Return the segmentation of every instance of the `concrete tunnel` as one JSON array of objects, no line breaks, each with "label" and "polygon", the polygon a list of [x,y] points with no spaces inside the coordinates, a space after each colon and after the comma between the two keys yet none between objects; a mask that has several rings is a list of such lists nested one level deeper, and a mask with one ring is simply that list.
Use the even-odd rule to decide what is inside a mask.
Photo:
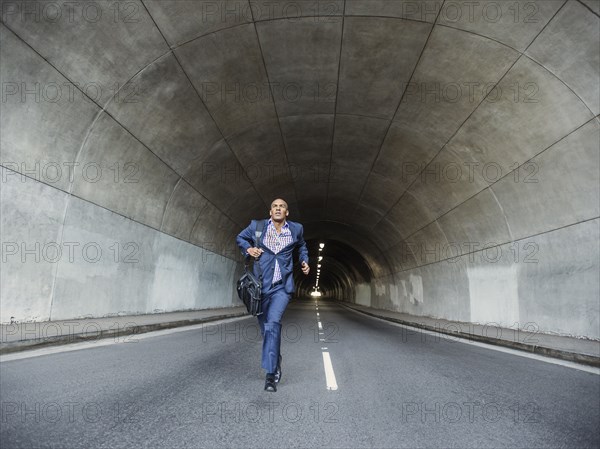
[{"label": "concrete tunnel", "polygon": [[254,218],[266,218],[271,200],[282,196],[290,206],[290,219],[303,223],[311,257],[311,276],[297,275],[298,298],[307,297],[314,287],[319,243],[324,243],[320,288],[324,299],[458,322],[491,323],[516,329],[532,322],[544,333],[600,339],[599,264],[600,5],[595,0],[487,2],[336,0],[306,1],[204,1],[40,2],[3,0],[1,32],[2,323],[146,314],[240,306],[233,287],[244,266],[234,238]]}]

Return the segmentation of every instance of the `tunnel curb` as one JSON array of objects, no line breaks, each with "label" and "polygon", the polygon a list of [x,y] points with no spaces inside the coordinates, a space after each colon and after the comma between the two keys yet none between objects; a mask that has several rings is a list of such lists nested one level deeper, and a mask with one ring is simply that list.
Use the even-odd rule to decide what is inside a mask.
[{"label": "tunnel curb", "polygon": [[[46,337],[42,339],[20,340],[12,342],[4,342],[0,343],[0,355],[3,355],[47,347],[101,340],[113,337],[118,338],[125,336],[136,335],[155,331],[189,326],[233,318],[249,316],[245,311],[233,313],[216,315],[207,317],[181,320],[152,323],[114,329],[103,329],[98,333],[91,335],[83,333],[76,333],[51,337]],[[133,316],[127,316],[126,318],[130,318]]]},{"label": "tunnel curb", "polygon": [[462,338],[469,340],[496,345],[544,356],[582,364],[595,367],[600,367],[600,358],[589,354],[573,352],[541,345],[535,345],[519,342],[456,331],[442,329],[421,323],[403,320],[383,315],[353,307],[348,304],[340,304],[343,306],[360,313],[377,318],[396,323],[429,331]]}]

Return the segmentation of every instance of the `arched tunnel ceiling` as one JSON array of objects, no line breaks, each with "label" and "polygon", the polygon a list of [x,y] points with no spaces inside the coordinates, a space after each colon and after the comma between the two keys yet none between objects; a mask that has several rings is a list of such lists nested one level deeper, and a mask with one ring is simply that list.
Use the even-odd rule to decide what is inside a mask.
[{"label": "arched tunnel ceiling", "polygon": [[[408,240],[435,242],[485,241],[506,242],[598,216],[598,206],[590,209],[591,188],[580,184],[597,153],[599,99],[599,22],[597,2],[570,0],[509,3],[518,9],[497,8],[498,2],[479,2],[477,9],[456,11],[457,2],[348,0],[344,1],[129,1],[118,11],[108,2],[95,2],[111,20],[91,20],[84,3],[60,3],[64,11],[87,20],[35,20],[20,2],[2,0],[2,81],[64,86],[57,102],[40,102],[36,109],[12,95],[6,99],[11,112],[2,116],[2,165],[17,171],[36,162],[73,161],[110,167],[116,163],[136,181],[129,184],[111,182],[106,176],[96,183],[62,180],[53,186],[151,227],[201,246],[209,242],[220,253],[231,251],[234,236],[251,218],[265,216],[272,198],[284,197],[290,205],[290,218],[305,223],[309,239],[329,233],[361,252],[375,274],[422,264],[415,252],[407,258],[398,249]],[[545,168],[543,183],[518,185],[510,180],[531,174],[525,163]],[[35,123],[24,138],[22,123]],[[55,117],[55,103],[59,103],[62,117]],[[52,14],[40,6],[37,15]],[[589,194],[579,200],[582,187]],[[573,147],[578,155],[565,155]]]}]

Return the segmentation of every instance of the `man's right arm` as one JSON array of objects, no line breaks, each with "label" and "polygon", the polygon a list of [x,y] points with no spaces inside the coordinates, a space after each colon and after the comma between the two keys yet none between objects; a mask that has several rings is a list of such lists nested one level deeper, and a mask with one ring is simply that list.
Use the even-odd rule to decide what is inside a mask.
[{"label": "man's right arm", "polygon": [[249,226],[239,233],[236,239],[237,244],[241,251],[243,256],[245,257],[248,255],[247,250],[254,246],[254,234],[253,223],[251,222]]}]

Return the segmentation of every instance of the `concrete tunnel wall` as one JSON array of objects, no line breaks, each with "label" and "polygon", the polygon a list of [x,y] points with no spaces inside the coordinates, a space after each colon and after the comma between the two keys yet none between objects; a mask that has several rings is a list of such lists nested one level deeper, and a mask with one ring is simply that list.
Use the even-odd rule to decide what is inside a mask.
[{"label": "concrete tunnel wall", "polygon": [[266,216],[270,200],[283,196],[290,204],[290,218],[303,222],[311,249],[313,276],[298,283],[302,295],[312,288],[317,242],[327,241],[321,285],[329,298],[419,315],[515,327],[533,321],[540,331],[599,338],[599,262],[600,6],[593,0],[493,2],[389,1],[181,1],[135,0],[124,2],[28,2],[1,0],[0,48],[2,88],[0,135],[2,256],[0,321],[36,321],[222,307],[240,304],[232,291],[242,263],[233,238],[253,218]]}]

